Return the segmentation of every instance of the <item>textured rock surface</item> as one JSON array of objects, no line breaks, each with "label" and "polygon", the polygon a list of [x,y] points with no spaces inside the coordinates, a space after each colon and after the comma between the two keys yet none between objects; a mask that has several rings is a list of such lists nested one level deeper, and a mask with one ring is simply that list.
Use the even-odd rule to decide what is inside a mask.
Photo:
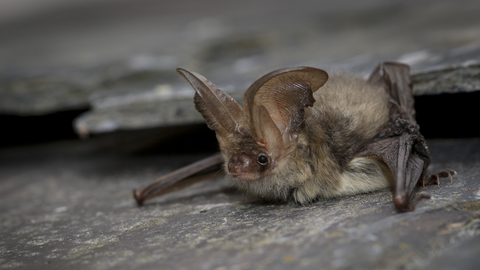
[{"label": "textured rock surface", "polygon": [[96,153],[91,151],[93,141],[60,142],[47,145],[6,149],[0,153],[0,229],[2,236],[0,242],[0,264],[3,269],[190,269],[318,269],[451,269],[452,265],[460,266],[464,269],[475,269],[479,266],[480,204],[480,139],[434,140],[429,143],[434,160],[431,169],[454,168],[460,176],[452,181],[445,179],[439,185],[420,188],[434,196],[434,200],[421,202],[414,212],[399,214],[394,211],[391,192],[387,190],[321,201],[304,206],[263,202],[237,192],[221,179],[212,180],[154,200],[139,209],[135,204],[130,191],[173,169],[200,158],[202,155],[139,155]]},{"label": "textured rock surface", "polygon": [[463,66],[450,66],[438,69],[415,73],[412,77],[412,82],[414,86],[415,95],[430,94],[452,93],[469,92],[480,90],[480,64],[476,63]]},{"label": "textured rock surface", "polygon": [[97,81],[88,81],[94,79],[77,74],[65,74],[62,72],[57,71],[52,73],[47,73],[31,74],[27,75],[23,74],[2,75],[0,78],[0,114],[10,114],[27,116],[34,115],[41,115],[59,111],[85,109],[89,107],[89,96],[94,93],[98,86]]}]

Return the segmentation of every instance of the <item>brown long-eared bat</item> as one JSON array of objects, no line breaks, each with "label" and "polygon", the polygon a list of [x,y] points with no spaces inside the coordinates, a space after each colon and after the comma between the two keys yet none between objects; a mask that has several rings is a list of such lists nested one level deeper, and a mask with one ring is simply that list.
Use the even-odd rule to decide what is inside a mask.
[{"label": "brown long-eared bat", "polygon": [[392,187],[394,192],[394,205],[400,211],[411,211],[420,200],[431,197],[426,194],[413,195],[416,184],[437,184],[440,177],[452,177],[456,172],[449,170],[427,177],[426,169],[430,162],[430,154],[424,138],[420,133],[415,118],[414,102],[408,66],[404,64],[385,62],[377,66],[367,81],[342,75],[330,76],[321,69],[309,67],[298,67],[278,69],[263,76],[253,83],[245,93],[242,107],[231,97],[201,75],[181,68],[176,70],[192,85],[196,92],[194,99],[195,107],[204,117],[209,128],[215,131],[221,153],[183,168],[163,177],[147,187],[134,191],[134,196],[140,206],[147,199],[195,181],[199,172],[224,164],[226,174],[240,190],[268,199],[289,200],[304,204],[317,199],[374,191],[386,187]]}]

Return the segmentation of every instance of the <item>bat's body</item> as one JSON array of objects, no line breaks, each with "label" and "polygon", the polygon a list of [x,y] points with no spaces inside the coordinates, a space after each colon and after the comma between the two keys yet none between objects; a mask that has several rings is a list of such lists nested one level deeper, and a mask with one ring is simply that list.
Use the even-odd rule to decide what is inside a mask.
[{"label": "bat's body", "polygon": [[[296,201],[303,204],[320,197],[330,197],[371,191],[393,185],[391,173],[384,169],[385,165],[376,158],[356,156],[365,146],[372,142],[376,135],[389,124],[389,97],[381,86],[358,79],[344,76],[332,76],[313,96],[316,101],[312,107],[306,108],[303,124],[298,127],[298,139],[296,149],[281,159],[277,160],[277,167],[267,176],[260,180],[250,181],[242,181],[232,176],[233,181],[237,187],[250,193],[271,199],[287,199],[291,197]],[[247,139],[239,140],[238,145],[229,145],[228,148],[238,148],[240,152]],[[230,157],[225,155],[225,165],[227,169]]]},{"label": "bat's body", "polygon": [[[366,192],[393,186],[395,206],[401,211],[412,211],[417,201],[430,196],[422,195],[415,199],[413,195],[414,188],[420,180],[424,180],[426,169],[430,161],[430,155],[423,137],[415,120],[415,113],[408,66],[396,63],[382,63],[376,68],[367,81],[343,76],[328,76],[326,72],[317,68],[303,67],[279,69],[260,78],[247,89],[244,97],[243,108],[228,95],[199,74],[182,69],[177,69],[190,83],[196,91],[195,106],[205,119],[209,127],[215,131],[222,154],[192,165],[166,176],[148,187],[133,193],[138,203],[165,191],[180,180],[204,169],[206,165],[215,166],[224,162],[225,171],[239,189],[264,198],[284,200],[292,199],[302,205],[316,199]],[[439,177],[451,176],[454,171],[446,171],[431,177],[427,184],[436,182]]]}]

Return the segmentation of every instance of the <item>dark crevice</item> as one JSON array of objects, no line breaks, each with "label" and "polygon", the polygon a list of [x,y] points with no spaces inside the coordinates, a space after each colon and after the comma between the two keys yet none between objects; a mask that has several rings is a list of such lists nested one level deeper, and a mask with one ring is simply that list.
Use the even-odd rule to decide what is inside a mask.
[{"label": "dark crevice", "polygon": [[0,147],[40,143],[64,139],[78,138],[78,135],[73,131],[72,123],[75,118],[88,110],[69,110],[45,115],[37,116],[0,115],[1,130],[0,134]]},{"label": "dark crevice", "polygon": [[[414,97],[418,123],[421,127],[422,134],[427,138],[459,138],[480,137],[480,130],[477,126],[480,114],[480,90],[479,92],[418,96]],[[0,122],[2,126],[0,141],[0,147],[40,143],[68,139],[78,139],[78,135],[74,131],[72,125],[73,120],[86,110],[73,110],[40,116],[24,116],[0,115]],[[140,148],[140,152],[163,152],[167,153],[180,152],[209,152],[218,150],[218,144],[215,137],[215,133],[207,128],[206,125],[198,124],[198,125],[163,128],[148,130],[124,131],[113,134],[106,134],[93,137],[128,137],[126,140],[131,142],[148,140],[147,136],[155,136],[148,145],[148,147]],[[165,136],[165,133],[172,133],[172,136]],[[124,140],[120,140],[121,144],[125,144]]]},{"label": "dark crevice", "polygon": [[476,92],[449,94],[415,96],[415,107],[417,114],[416,119],[421,128],[421,133],[427,138],[463,138],[480,137],[480,129],[478,126],[480,114],[480,91]]}]

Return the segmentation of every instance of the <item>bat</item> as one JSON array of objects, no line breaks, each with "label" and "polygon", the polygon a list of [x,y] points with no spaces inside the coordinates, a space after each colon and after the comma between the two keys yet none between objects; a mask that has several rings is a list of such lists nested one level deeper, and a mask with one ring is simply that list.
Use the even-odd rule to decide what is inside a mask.
[{"label": "bat", "polygon": [[413,194],[417,185],[438,184],[439,178],[451,177],[457,173],[449,169],[427,177],[426,172],[431,157],[425,140],[415,119],[414,101],[408,66],[400,63],[384,62],[378,65],[367,80],[340,75],[329,76],[324,70],[311,67],[282,68],[268,73],[253,83],[244,93],[243,108],[231,97],[200,74],[180,68],[176,69],[191,85],[196,91],[194,98],[195,108],[201,113],[209,128],[215,131],[221,153],[187,166],[161,178],[151,185],[134,191],[134,197],[140,206],[148,199],[201,180],[201,174],[223,167],[226,175],[239,190],[270,200],[293,201],[303,205],[318,199],[369,192],[388,187],[392,188],[394,205],[399,212],[413,211],[417,202],[431,197],[425,193]]}]

